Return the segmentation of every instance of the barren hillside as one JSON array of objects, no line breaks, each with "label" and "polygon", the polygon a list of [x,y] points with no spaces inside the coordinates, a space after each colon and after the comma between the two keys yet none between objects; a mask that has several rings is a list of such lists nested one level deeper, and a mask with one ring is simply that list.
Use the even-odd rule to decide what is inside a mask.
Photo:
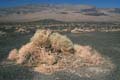
[{"label": "barren hillside", "polygon": [[37,5],[29,5],[17,7],[9,8],[0,8],[0,22],[22,22],[35,21],[45,19],[53,19],[63,21],[99,21],[97,22],[102,21],[120,21],[120,9],[118,8],[96,8],[95,6],[83,5],[54,5],[46,4],[42,5],[44,4],[41,4]]}]

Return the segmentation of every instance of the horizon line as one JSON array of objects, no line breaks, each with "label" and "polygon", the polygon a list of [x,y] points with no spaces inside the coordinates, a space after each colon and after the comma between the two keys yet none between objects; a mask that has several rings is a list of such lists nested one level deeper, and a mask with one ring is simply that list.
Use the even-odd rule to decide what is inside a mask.
[{"label": "horizon line", "polygon": [[120,7],[103,7],[105,6],[101,7],[103,6],[98,6],[90,4],[86,4],[74,3],[27,3],[25,4],[14,5],[4,6],[0,6],[0,8],[12,8],[25,6],[30,5],[83,5],[92,6],[98,8],[120,8]]}]

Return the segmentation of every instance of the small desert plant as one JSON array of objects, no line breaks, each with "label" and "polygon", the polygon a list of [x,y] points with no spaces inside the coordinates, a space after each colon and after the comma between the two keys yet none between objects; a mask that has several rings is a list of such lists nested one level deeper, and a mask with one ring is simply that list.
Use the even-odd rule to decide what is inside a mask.
[{"label": "small desert plant", "polygon": [[74,47],[72,42],[68,37],[61,35],[58,33],[52,33],[50,36],[50,42],[52,47],[56,50],[60,50],[64,53],[68,52],[69,53],[73,50],[73,46]]},{"label": "small desert plant", "polygon": [[31,39],[31,43],[32,41],[35,45],[43,47],[49,47],[49,42],[48,38],[51,33],[51,31],[49,30],[37,30],[33,37]]},{"label": "small desert plant", "polygon": [[8,56],[8,60],[17,60],[18,56],[18,50],[16,49],[12,49],[14,50],[11,50]]}]

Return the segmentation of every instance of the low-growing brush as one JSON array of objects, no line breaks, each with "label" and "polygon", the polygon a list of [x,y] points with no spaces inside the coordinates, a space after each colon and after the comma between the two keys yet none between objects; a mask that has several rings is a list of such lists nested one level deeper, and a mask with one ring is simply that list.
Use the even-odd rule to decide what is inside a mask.
[{"label": "low-growing brush", "polygon": [[58,33],[52,33],[50,36],[50,41],[52,48],[56,49],[54,50],[62,51],[64,53],[68,53],[66,52],[71,53],[71,52],[74,53],[72,52],[74,48],[72,47],[74,47],[72,42],[68,37],[61,35]]},{"label": "low-growing brush", "polygon": [[[10,53],[8,57],[8,59],[17,61],[16,62],[16,63],[27,66],[34,67],[38,72],[49,73],[65,69],[75,68],[73,69],[83,66],[95,66],[102,65],[104,62],[104,60],[102,56],[95,50],[89,46],[74,45],[70,39],[66,36],[62,35],[58,33],[52,33],[52,31],[48,30],[37,30],[37,31],[31,39],[31,41],[25,45],[22,46],[19,50],[15,49],[13,49]],[[72,56],[71,53],[74,53]],[[66,54],[68,55],[65,55]],[[35,68],[36,67],[38,68]]]},{"label": "low-growing brush", "polygon": [[51,33],[51,31],[49,30],[37,30],[33,37],[31,38],[31,42],[34,42],[32,43],[38,46],[45,47],[49,47],[50,45],[48,38]]},{"label": "low-growing brush", "polygon": [[95,65],[98,65],[102,63],[103,59],[101,55],[94,49],[93,50],[90,46],[86,46],[74,45],[74,48],[76,52],[76,55],[81,57],[84,61],[85,59],[85,62]]},{"label": "low-growing brush", "polygon": [[17,62],[19,64],[25,64],[31,66],[35,66],[39,64],[47,64],[51,65],[55,63],[56,63],[57,60],[55,56],[49,51],[49,52],[45,50],[47,49],[36,46],[31,42],[32,43],[29,43],[23,46],[22,47],[19,51]]},{"label": "low-growing brush", "polygon": [[14,50],[11,50],[8,56],[8,60],[17,60],[18,56],[18,50],[16,49],[12,49]]}]

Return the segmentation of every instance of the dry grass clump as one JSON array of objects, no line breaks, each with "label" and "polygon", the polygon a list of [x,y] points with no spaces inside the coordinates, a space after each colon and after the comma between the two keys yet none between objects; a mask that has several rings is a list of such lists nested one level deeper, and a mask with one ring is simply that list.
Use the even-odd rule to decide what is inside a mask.
[{"label": "dry grass clump", "polygon": [[48,52],[44,49],[46,48],[43,48],[36,46],[31,42],[32,43],[29,43],[23,46],[19,51],[17,63],[20,64],[25,64],[31,66],[37,66],[39,64],[47,64],[51,65],[55,63],[56,61],[56,57],[53,56],[55,55],[52,55],[50,51]]},{"label": "dry grass clump", "polygon": [[25,28],[18,27],[20,28],[17,27],[15,31],[16,33],[20,33],[24,34],[25,33],[29,33],[30,31]]},{"label": "dry grass clump", "polygon": [[[31,54],[35,54],[35,52],[34,52],[36,48],[33,44],[33,43],[27,43],[27,44],[22,46],[21,48],[19,49],[19,52],[18,52],[18,59],[17,62],[18,64],[24,64],[24,63],[27,63],[28,60],[31,61],[31,64],[32,64],[32,61],[31,60],[32,58],[29,57],[34,57],[34,55]],[[32,55],[32,56],[31,56]]]},{"label": "dry grass clump", "polygon": [[90,64],[97,65],[104,63],[102,62],[104,61],[102,56],[94,49],[93,49],[89,46],[88,46],[74,45],[74,48],[76,52],[75,54],[78,56],[79,56],[86,62]]},{"label": "dry grass clump", "polygon": [[74,47],[72,42],[68,37],[58,34],[60,33],[52,33],[50,36],[50,41],[51,45],[55,50],[62,51],[64,53],[73,53],[74,49],[73,51]]},{"label": "dry grass clump", "polygon": [[43,73],[48,74],[50,74],[58,70],[59,66],[55,65],[53,65],[55,66],[51,65],[42,64],[34,68],[34,71]]},{"label": "dry grass clump", "polygon": [[53,33],[49,30],[37,30],[33,37],[31,39],[31,43],[32,41],[34,45],[44,47],[50,47],[50,44],[54,50],[57,51],[62,51],[63,53],[70,52],[68,53],[73,52],[73,44],[71,40],[67,37],[59,34],[60,33]]},{"label": "dry grass clump", "polygon": [[[67,37],[59,34],[60,33],[53,33],[49,30],[38,30],[31,39],[31,41],[25,45],[22,46],[18,51],[15,49],[10,52],[8,59],[12,60],[16,60],[16,63],[27,66],[30,66],[35,68],[35,71],[46,73],[50,73],[61,70],[66,69],[72,68],[75,67],[79,67],[84,63],[88,66],[97,66],[102,64],[103,63],[103,59],[101,55],[99,55],[99,53],[91,48],[92,47],[86,46],[74,45],[71,40]],[[73,53],[75,54],[70,54]],[[19,54],[16,54],[17,53]],[[68,55],[65,55],[66,54]]]},{"label": "dry grass clump", "polygon": [[50,43],[49,42],[48,38],[51,33],[51,31],[49,30],[37,30],[33,37],[31,38],[31,42],[34,42],[32,43],[38,46],[45,47],[49,46]]},{"label": "dry grass clump", "polygon": [[12,49],[14,50],[11,50],[8,56],[8,59],[11,60],[17,60],[18,56],[18,50],[16,49]]}]

